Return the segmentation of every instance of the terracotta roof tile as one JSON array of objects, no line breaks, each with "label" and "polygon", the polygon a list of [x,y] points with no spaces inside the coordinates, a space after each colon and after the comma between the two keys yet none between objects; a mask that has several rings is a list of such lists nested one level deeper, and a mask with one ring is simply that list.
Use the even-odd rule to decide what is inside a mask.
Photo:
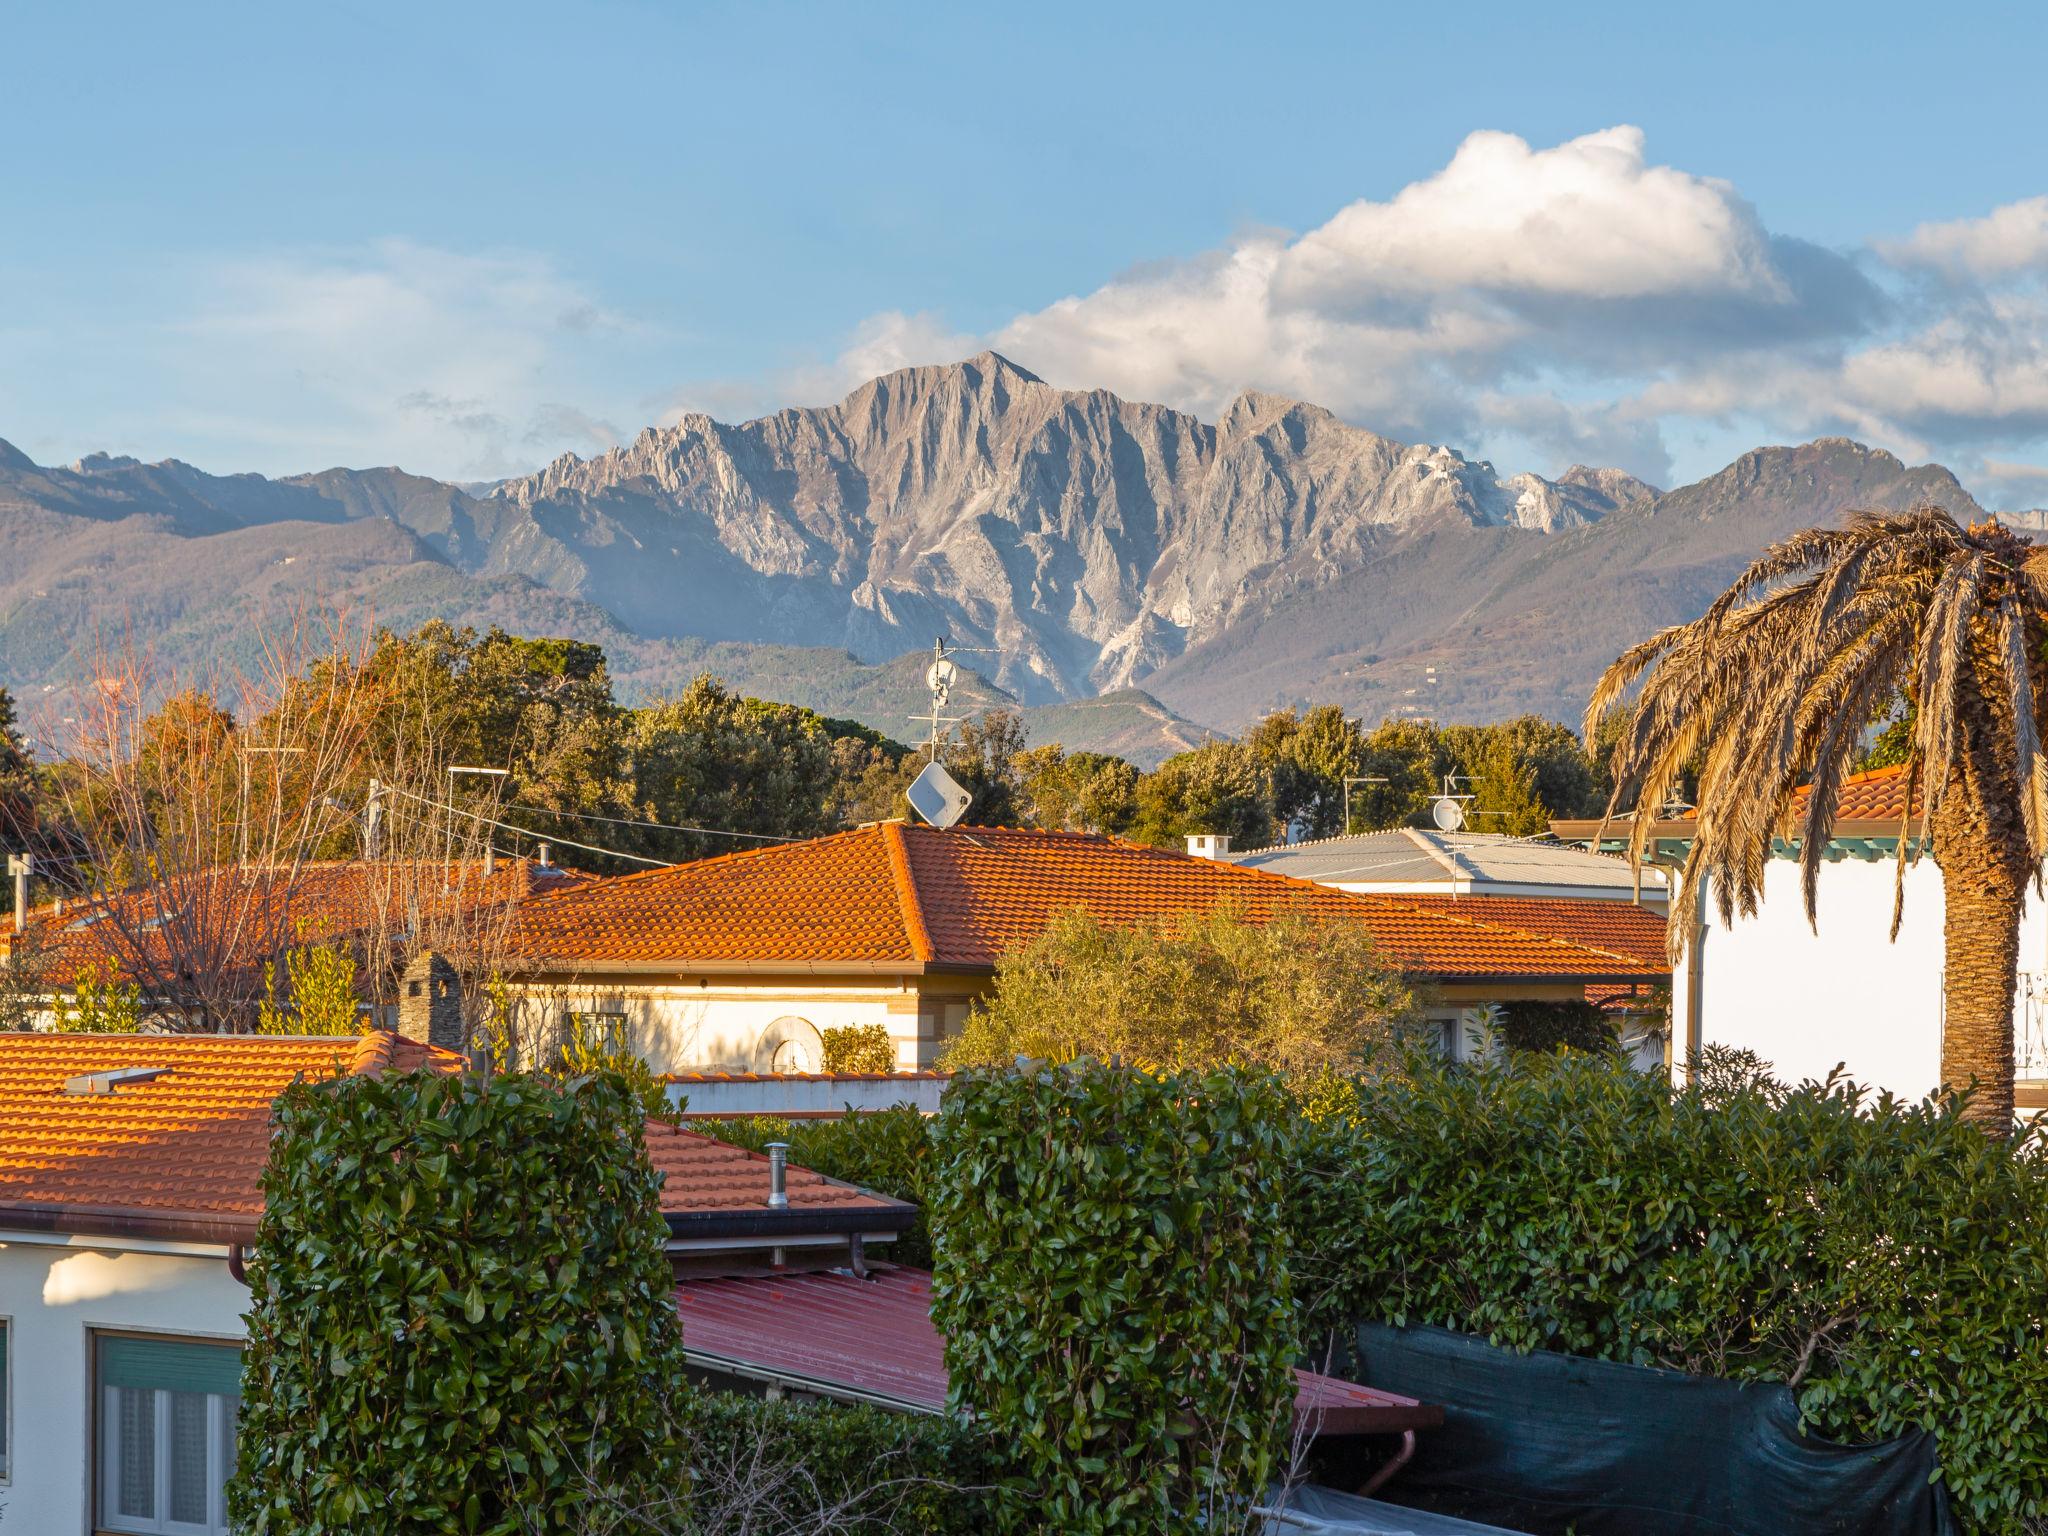
[{"label": "terracotta roof tile", "polygon": [[1667,967],[1667,920],[1664,914],[1630,902],[1608,899],[1494,896],[1479,894],[1455,898],[1428,893],[1401,898],[1429,910],[1500,924],[1631,957],[1657,969]]},{"label": "terracotta roof tile", "polygon": [[[311,1038],[182,1035],[0,1034],[0,1205],[31,1203],[254,1219],[261,1209],[260,1176],[267,1154],[271,1104],[291,1082],[434,1063],[453,1071],[460,1059],[390,1036]],[[64,1092],[65,1080],[98,1072],[137,1067],[171,1069],[159,1078],[89,1095]]]},{"label": "terracotta roof tile", "polygon": [[[517,859],[501,859],[487,876],[479,861],[377,862],[353,861],[315,862],[291,868],[223,867],[166,888],[125,892],[37,908],[30,916],[31,939],[48,953],[43,978],[54,989],[69,988],[83,966],[113,960],[131,977],[166,962],[173,953],[158,915],[168,905],[172,924],[189,923],[195,931],[177,952],[183,959],[202,954],[211,964],[255,968],[304,936],[343,939],[382,923],[391,931],[408,927],[415,903],[432,912],[441,904],[464,910],[515,901],[593,879],[584,873]],[[241,935],[232,952],[214,955],[196,929],[209,922],[218,930],[231,926]],[[11,936],[0,934],[0,950]]]},{"label": "terracotta roof tile", "polygon": [[1259,922],[1285,911],[1365,925],[1388,954],[1416,975],[1450,980],[1498,977],[1661,979],[1669,965],[1645,959],[1638,945],[1610,948],[1567,935],[1564,919],[1544,903],[1546,927],[1537,930],[1404,896],[1357,895],[1267,872],[1093,835],[885,823],[857,831],[628,876],[524,902],[513,947],[531,967],[601,975],[608,966],[653,965],[729,969],[789,967],[988,971],[1000,955],[1031,941],[1062,911],[1081,907],[1111,925],[1134,924],[1232,901]]},{"label": "terracotta roof tile", "polygon": [[[90,1217],[149,1217],[205,1229],[205,1241],[247,1240],[262,1209],[260,1178],[267,1157],[272,1102],[295,1080],[421,1069],[460,1070],[461,1058],[386,1032],[355,1038],[192,1035],[0,1034],[0,1230],[29,1212],[67,1211],[90,1227]],[[672,1216],[765,1211],[769,1188],[768,1159],[698,1133],[649,1122],[645,1137],[652,1163],[666,1176],[661,1208]],[[900,1204],[791,1166],[785,1184],[794,1211],[896,1212]],[[167,1068],[165,1075],[98,1094],[66,1093],[66,1080],[122,1068]]]}]

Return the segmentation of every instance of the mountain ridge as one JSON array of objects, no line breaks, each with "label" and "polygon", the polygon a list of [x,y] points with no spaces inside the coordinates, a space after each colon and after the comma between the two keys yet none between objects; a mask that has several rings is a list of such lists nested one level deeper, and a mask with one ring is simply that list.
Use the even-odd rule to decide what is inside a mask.
[{"label": "mountain ridge", "polygon": [[[394,622],[471,617],[598,638],[619,653],[621,676],[658,687],[664,669],[710,652],[802,703],[809,671],[864,697],[845,667],[881,667],[940,636],[990,649],[989,684],[1028,707],[1055,708],[1137,687],[1174,720],[1156,728],[1162,742],[1241,724],[1277,704],[1335,701],[1354,713],[1484,718],[1529,709],[1570,718],[1603,662],[1656,626],[1692,616],[1764,543],[1857,506],[1939,499],[1963,517],[1982,511],[1950,473],[1839,438],[1753,450],[1705,480],[1664,492],[1618,470],[1575,465],[1556,478],[1500,473],[1446,445],[1402,444],[1293,398],[1247,389],[1214,422],[1100,390],[1060,390],[994,352],[878,376],[829,407],[787,409],[734,425],[692,412],[589,459],[568,455],[483,493],[394,468],[324,470],[267,480],[101,453],[48,469],[0,442],[0,680],[40,687],[78,679],[77,637],[140,619],[176,655],[228,654],[257,613],[295,596],[350,601]],[[1151,719],[1134,705],[1118,729]]]}]

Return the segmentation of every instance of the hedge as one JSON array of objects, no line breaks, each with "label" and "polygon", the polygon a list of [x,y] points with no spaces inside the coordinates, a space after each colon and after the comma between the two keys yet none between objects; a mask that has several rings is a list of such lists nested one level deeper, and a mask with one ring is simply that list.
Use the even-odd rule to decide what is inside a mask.
[{"label": "hedge", "polygon": [[612,1504],[686,1491],[668,1401],[684,1374],[657,1177],[641,1144],[642,1107],[617,1079],[466,1078],[419,1075],[295,1085],[278,1099],[250,1289],[237,1471],[228,1489],[231,1522],[249,1536],[433,1536],[575,1531]]},{"label": "hedge", "polygon": [[722,1140],[757,1151],[774,1141],[788,1143],[792,1163],[920,1206],[914,1224],[874,1257],[925,1269],[933,1263],[927,1219],[924,1208],[933,1147],[930,1121],[911,1105],[898,1105],[884,1110],[851,1112],[840,1118],[825,1120],[791,1120],[768,1116],[700,1122],[699,1128]]},{"label": "hedge", "polygon": [[964,1073],[948,1088],[928,1190],[935,1252],[932,1317],[944,1335],[954,1409],[970,1413],[1000,1449],[996,1528],[1090,1536],[1214,1532],[1236,1523],[1276,1469],[1293,1392],[1295,1321],[1288,1285],[1281,1197],[1290,1109],[1273,1079],[1225,1071],[1162,1077],[1085,1062],[1026,1073]]},{"label": "hedge", "polygon": [[1357,1319],[1445,1326],[1521,1350],[1548,1349],[1723,1377],[1790,1382],[1809,1427],[1832,1438],[1867,1442],[1920,1426],[1939,1437],[1944,1475],[1959,1511],[1979,1532],[2022,1533],[2048,1517],[2048,1165],[2040,1133],[2004,1145],[1962,1122],[1951,1107],[1870,1098],[1840,1079],[1784,1091],[1760,1075],[1717,1063],[1707,1086],[1674,1094],[1661,1076],[1571,1053],[1473,1069],[1416,1061],[1303,1122],[1290,1201],[1294,1275],[1312,1341]]}]

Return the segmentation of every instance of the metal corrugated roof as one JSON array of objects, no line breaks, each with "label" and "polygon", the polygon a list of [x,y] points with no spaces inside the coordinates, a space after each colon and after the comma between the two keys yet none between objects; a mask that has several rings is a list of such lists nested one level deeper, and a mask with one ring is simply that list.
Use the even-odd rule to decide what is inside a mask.
[{"label": "metal corrugated roof", "polygon": [[[1329,838],[1249,853],[1233,859],[1238,865],[1327,884],[1491,884],[1589,889],[1626,893],[1633,889],[1633,878],[1625,860],[1553,842],[1480,832],[1406,828]],[[1645,871],[1645,891],[1660,894],[1661,876]]]},{"label": "metal corrugated roof", "polygon": [[[905,1410],[943,1412],[949,1384],[942,1336],[930,1320],[931,1276],[920,1270],[889,1267],[872,1270],[865,1278],[843,1271],[685,1279],[676,1288],[686,1354],[699,1366]],[[1317,1433],[1381,1433],[1441,1424],[1442,1408],[1310,1372],[1299,1371],[1295,1415]]]}]

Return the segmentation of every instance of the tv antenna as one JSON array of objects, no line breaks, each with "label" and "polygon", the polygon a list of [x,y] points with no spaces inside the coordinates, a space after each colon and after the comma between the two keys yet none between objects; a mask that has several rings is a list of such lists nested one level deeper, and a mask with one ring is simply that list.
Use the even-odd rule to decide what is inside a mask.
[{"label": "tv antenna", "polygon": [[951,716],[945,712],[950,701],[952,690],[960,675],[960,667],[950,658],[959,654],[994,654],[995,648],[959,647],[950,645],[946,636],[939,636],[935,640],[925,678],[930,694],[930,711],[923,715],[912,714],[908,718],[929,724],[928,761],[936,765],[940,744],[952,725],[961,723],[965,717]]},{"label": "tv antenna", "polygon": [[1443,777],[1443,790],[1431,805],[1431,818],[1438,830],[1448,833],[1462,830],[1468,817],[1466,808],[1475,797],[1473,793],[1458,794],[1455,788],[1457,783],[1473,783],[1470,777],[1446,773]]}]

